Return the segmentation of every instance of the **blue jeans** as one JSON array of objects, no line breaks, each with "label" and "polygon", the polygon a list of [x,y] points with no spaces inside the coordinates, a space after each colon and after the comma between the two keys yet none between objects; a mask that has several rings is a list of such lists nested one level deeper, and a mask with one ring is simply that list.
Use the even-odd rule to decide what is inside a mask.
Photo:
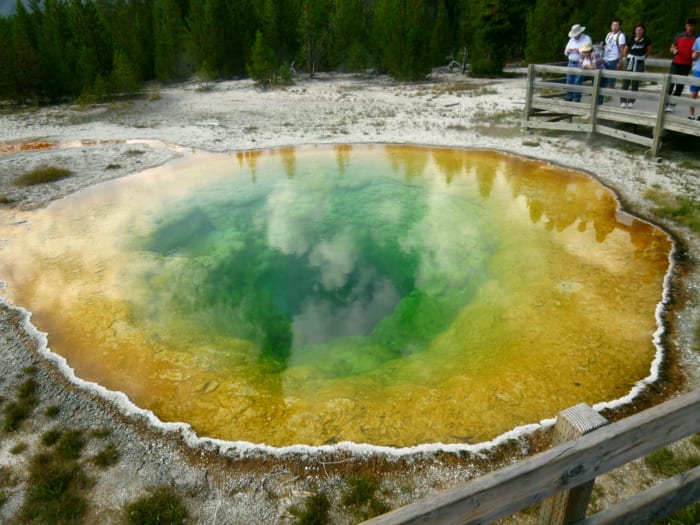
[{"label": "blue jeans", "polygon": [[[582,76],[574,74],[567,74],[566,80],[567,84],[578,85],[582,85]],[[581,98],[581,93],[570,92],[566,92],[565,96],[565,100],[569,101],[580,102]],[[578,62],[573,62],[569,61],[566,67],[578,67]]]},{"label": "blue jeans", "polygon": [[[616,70],[619,62],[619,58],[611,61],[604,61],[604,69],[609,70]],[[616,80],[615,78],[607,78],[601,87],[614,87]]]}]

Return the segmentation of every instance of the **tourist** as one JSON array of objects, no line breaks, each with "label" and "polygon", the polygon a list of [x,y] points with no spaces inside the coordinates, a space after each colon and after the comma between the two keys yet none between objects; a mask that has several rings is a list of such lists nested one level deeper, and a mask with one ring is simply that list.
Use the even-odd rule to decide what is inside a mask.
[{"label": "tourist", "polygon": [[[691,69],[692,61],[692,48],[697,36],[695,32],[697,21],[694,17],[686,20],[685,28],[685,32],[678,34],[670,48],[673,57],[669,73],[672,75],[688,75]],[[668,95],[672,95],[679,97],[682,93],[684,84],[678,84],[670,83],[668,90]],[[675,110],[675,104],[669,103],[666,107],[666,112],[671,112]]]},{"label": "tourist", "polygon": [[582,46],[580,50],[581,56],[578,65],[579,68],[589,70],[603,69],[604,65],[604,61],[598,51],[594,49],[594,47],[590,41]]},{"label": "tourist", "polygon": [[[644,25],[640,23],[634,27],[633,38],[625,47],[623,53],[623,57],[626,62],[626,71],[635,72],[645,72],[645,61],[650,55],[652,50],[651,41],[646,35],[646,29]],[[638,91],[639,85],[639,80],[623,79],[621,90],[627,90],[631,86],[631,91]],[[627,108],[633,107],[635,102],[634,98],[623,98],[621,100],[620,107]]]},{"label": "tourist", "polygon": [[[571,68],[575,67],[579,67],[579,62],[581,58],[581,54],[580,49],[585,43],[592,44],[591,37],[583,33],[586,28],[578,24],[574,24],[568,33],[569,39],[565,49],[565,54],[568,58],[568,62],[567,67]],[[568,73],[566,80],[567,84],[581,85],[582,77],[573,73]],[[581,93],[567,92],[564,99],[568,101],[580,102],[581,97]]]},{"label": "tourist", "polygon": [[[616,70],[620,65],[620,61],[623,55],[623,51],[626,45],[626,36],[621,30],[621,20],[618,17],[611,22],[611,30],[605,37],[603,54],[604,62],[604,69],[609,70]],[[615,78],[603,78],[602,87],[614,88],[616,80]]]},{"label": "tourist", "polygon": [[[692,60],[696,61],[693,70],[693,78],[700,78],[700,36],[696,38],[696,39],[692,48]],[[691,85],[689,89],[690,89],[692,99],[698,99],[698,92],[700,92],[700,86],[695,86]],[[689,109],[690,113],[689,117],[687,117],[691,120],[696,120],[695,113],[695,106],[691,105]],[[700,120],[700,117],[697,118]]]}]

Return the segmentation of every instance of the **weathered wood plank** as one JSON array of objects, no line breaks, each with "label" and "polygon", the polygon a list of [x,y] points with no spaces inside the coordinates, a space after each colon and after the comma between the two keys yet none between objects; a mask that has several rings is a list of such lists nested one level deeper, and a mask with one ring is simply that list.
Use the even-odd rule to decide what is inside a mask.
[{"label": "weathered wood plank", "polygon": [[700,499],[700,466],[669,479],[645,491],[586,519],[579,521],[574,525],[636,525],[656,522]]},{"label": "weathered wood plank", "polygon": [[604,120],[619,123],[623,123],[639,125],[651,128],[654,127],[655,121],[655,115],[649,112],[637,111],[628,109],[608,108],[600,108],[598,114],[598,120]]},{"label": "weathered wood plank", "polygon": [[366,522],[372,525],[390,525],[428,523],[455,524],[486,524],[537,503],[558,492],[579,485],[641,456],[700,431],[700,389],[617,422],[595,430],[574,441],[565,443],[506,468],[493,472],[462,485],[416,502]]},{"label": "weathered wood plank", "polygon": [[586,123],[567,123],[559,121],[542,121],[530,120],[521,122],[521,127],[537,129],[541,129],[565,131],[586,132],[591,132],[593,129],[593,125]]},{"label": "weathered wood plank", "polygon": [[[568,490],[560,492],[549,498],[541,504],[537,523],[541,525],[567,525],[584,518],[593,487],[593,480]],[[607,420],[585,403],[564,410],[558,414],[554,430],[553,446],[579,438],[583,435],[607,424]]]},{"label": "weathered wood plank", "polygon": [[594,131],[601,134],[636,143],[644,146],[651,147],[653,144],[653,139],[651,138],[624,131],[619,129],[597,124],[594,129]]},{"label": "weathered wood plank", "polygon": [[677,132],[696,136],[700,136],[700,124],[696,121],[691,121],[686,119],[682,120],[675,120],[667,119],[664,123],[664,129]]}]

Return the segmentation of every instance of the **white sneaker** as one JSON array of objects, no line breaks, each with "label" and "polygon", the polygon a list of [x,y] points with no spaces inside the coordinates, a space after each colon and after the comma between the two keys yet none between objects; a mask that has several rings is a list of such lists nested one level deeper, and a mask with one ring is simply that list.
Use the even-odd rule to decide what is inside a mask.
[{"label": "white sneaker", "polygon": [[633,108],[635,104],[634,102],[628,102],[627,105],[628,108]]},{"label": "white sneaker", "polygon": [[625,108],[628,107],[628,103],[624,102],[621,102],[620,105],[621,108]]},{"label": "white sneaker", "polygon": [[671,104],[667,104],[665,110],[665,112],[673,112],[674,110],[673,106]]}]

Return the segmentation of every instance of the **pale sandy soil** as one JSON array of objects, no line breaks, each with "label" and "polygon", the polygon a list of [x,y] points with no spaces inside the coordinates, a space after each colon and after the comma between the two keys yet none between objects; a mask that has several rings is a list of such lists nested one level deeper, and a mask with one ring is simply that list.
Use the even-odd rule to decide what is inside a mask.
[{"label": "pale sandy soil", "polygon": [[[23,213],[91,185],[156,166],[193,149],[224,152],[315,143],[405,143],[500,150],[534,157],[590,173],[617,193],[624,209],[650,219],[652,203],[643,195],[650,188],[673,193],[700,196],[700,148],[679,143],[669,145],[657,160],[649,157],[641,148],[608,139],[555,133],[527,134],[518,128],[526,91],[522,71],[512,78],[495,81],[469,79],[459,75],[437,72],[429,83],[401,84],[386,78],[323,75],[315,80],[299,79],[294,86],[262,92],[249,81],[223,82],[203,88],[196,82],[152,90],[148,98],[87,107],[67,106],[0,111],[0,196],[9,203],[0,205],[0,219],[6,224],[21,220]],[[7,400],[13,398],[28,366],[35,366],[40,404],[18,432],[0,434],[0,466],[14,481],[5,480],[7,501],[0,508],[0,523],[12,518],[23,501],[28,457],[40,448],[40,434],[55,426],[90,429],[111,428],[110,437],[91,440],[84,457],[94,454],[108,439],[117,442],[122,461],[105,472],[85,464],[96,483],[89,491],[90,508],[86,523],[122,523],[122,507],[153,485],[172,484],[183,493],[194,523],[290,523],[289,506],[302,503],[312,491],[323,490],[332,495],[334,523],[351,523],[356,520],[340,503],[349,476],[355,473],[381,472],[383,498],[393,507],[459,483],[491,468],[478,455],[422,454],[399,458],[373,453],[289,453],[279,457],[257,450],[220,450],[213,444],[188,445],[178,433],[157,430],[143,416],[125,415],[119,407],[73,384],[38,352],[21,314],[6,305],[0,306],[0,394]],[[686,376],[682,391],[697,387],[700,359],[694,335],[700,313],[700,240],[687,229],[673,222],[654,220],[678,238],[681,264],[673,279],[674,309],[668,320],[671,335],[666,342]],[[601,507],[653,482],[654,477],[640,462],[603,478],[596,491],[595,506]],[[55,183],[23,188],[14,185],[15,177],[45,163],[72,169],[74,176]],[[16,145],[30,141],[60,143],[54,148],[18,152]],[[507,463],[531,450],[526,438],[509,448]],[[54,420],[43,414],[50,404],[62,407]],[[22,441],[29,446],[25,452],[13,455],[9,450]],[[532,516],[520,516],[518,522],[528,522]],[[81,145],[81,141],[99,141],[93,145]]]}]

